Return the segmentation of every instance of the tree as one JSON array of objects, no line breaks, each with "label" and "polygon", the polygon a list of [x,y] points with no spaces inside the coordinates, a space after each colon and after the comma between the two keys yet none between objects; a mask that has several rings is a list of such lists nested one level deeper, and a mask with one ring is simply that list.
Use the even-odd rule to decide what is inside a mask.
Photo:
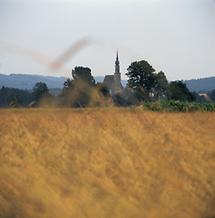
[{"label": "tree", "polygon": [[142,61],[136,62],[131,63],[131,64],[127,70],[129,71],[125,74],[128,76],[128,86],[136,91],[138,98],[143,99],[146,97],[148,98],[151,90],[153,86],[154,82],[154,74],[152,74],[156,71],[153,68],[147,61],[143,60]]},{"label": "tree", "polygon": [[16,96],[13,96],[13,97],[10,102],[9,105],[11,107],[15,108],[19,106],[19,104],[18,100]]},{"label": "tree", "polygon": [[92,91],[95,86],[95,81],[91,73],[91,69],[87,67],[77,66],[79,67],[75,67],[72,71],[72,79],[68,79],[65,81],[62,96],[64,100],[64,104],[77,107],[84,107],[88,105],[90,101]]},{"label": "tree", "polygon": [[79,67],[75,67],[71,74],[72,74],[72,79],[67,79],[64,83],[64,89],[66,90],[73,87],[78,85],[85,84],[91,86],[95,86],[95,80],[92,75],[91,73],[91,69],[87,67],[77,66]]},{"label": "tree", "polygon": [[46,83],[41,82],[37,82],[33,88],[33,93],[32,91],[33,98],[36,102],[37,101],[41,99],[42,97],[50,95],[49,94],[49,90],[46,84]]},{"label": "tree", "polygon": [[155,74],[154,75],[155,79],[154,77],[154,95],[155,99],[159,99],[164,98],[167,96],[168,85],[168,81],[164,73],[165,72],[160,71],[159,73]]},{"label": "tree", "polygon": [[87,67],[77,66],[79,67],[75,67],[73,71],[72,69],[72,76],[75,81],[81,80],[83,82],[89,85],[94,86],[95,84],[95,80],[92,75],[91,73],[91,69]]},{"label": "tree", "polygon": [[188,101],[194,101],[195,99],[194,95],[190,92],[186,85],[186,84],[181,81],[174,81],[169,84],[168,94],[168,98],[173,100]]},{"label": "tree", "polygon": [[167,93],[168,86],[168,82],[166,77],[164,73],[161,71],[159,73],[155,73],[154,69],[147,61],[143,60],[142,61],[136,62],[131,63],[131,64],[128,69],[128,71],[126,75],[129,77],[128,82],[128,87],[132,88],[135,92],[136,96],[139,100],[146,100],[153,99],[155,100],[166,97]]},{"label": "tree", "polygon": [[15,88],[8,88],[3,86],[0,90],[0,107],[13,107],[22,106],[20,107],[27,106],[32,100],[32,93],[29,92],[29,91],[17,89]]}]

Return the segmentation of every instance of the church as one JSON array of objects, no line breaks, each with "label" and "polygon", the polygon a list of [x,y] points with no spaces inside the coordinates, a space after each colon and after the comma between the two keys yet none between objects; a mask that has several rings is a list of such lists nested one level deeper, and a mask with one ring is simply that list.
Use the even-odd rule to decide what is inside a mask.
[{"label": "church", "polygon": [[115,64],[115,73],[112,75],[106,75],[104,79],[103,83],[109,90],[111,95],[119,94],[122,93],[123,89],[123,87],[121,83],[121,77],[120,68],[120,64],[119,59],[118,52],[117,52]]}]

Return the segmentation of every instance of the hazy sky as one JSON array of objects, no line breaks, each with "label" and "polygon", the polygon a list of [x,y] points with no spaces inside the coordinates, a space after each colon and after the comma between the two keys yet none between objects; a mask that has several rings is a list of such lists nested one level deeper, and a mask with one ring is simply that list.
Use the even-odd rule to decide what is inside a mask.
[{"label": "hazy sky", "polygon": [[[162,70],[165,72],[169,80],[194,78],[210,76],[215,76],[215,0],[117,0],[113,1],[109,0],[8,0],[0,0],[0,73],[22,73],[70,76],[70,72],[73,67],[77,65],[87,66],[91,68],[93,75],[99,75],[112,74],[114,71],[115,54],[117,49],[119,50],[122,77],[125,77],[126,70],[132,61],[144,59],[148,61],[157,71]],[[47,65],[72,45],[83,37],[91,41],[82,50],[66,62],[64,68],[59,71],[50,71]]]}]

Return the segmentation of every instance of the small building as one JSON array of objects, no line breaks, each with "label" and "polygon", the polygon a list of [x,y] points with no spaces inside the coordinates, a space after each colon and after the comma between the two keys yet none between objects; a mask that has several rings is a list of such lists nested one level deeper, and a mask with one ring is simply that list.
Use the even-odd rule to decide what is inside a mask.
[{"label": "small building", "polygon": [[117,52],[115,64],[115,73],[112,75],[106,75],[103,82],[105,86],[109,89],[110,94],[113,95],[122,93],[123,89],[123,87],[121,83],[121,77],[120,68],[120,64],[119,59],[118,52]]},{"label": "small building", "polygon": [[208,102],[212,102],[212,101],[208,93],[198,93],[199,98],[204,101]]}]

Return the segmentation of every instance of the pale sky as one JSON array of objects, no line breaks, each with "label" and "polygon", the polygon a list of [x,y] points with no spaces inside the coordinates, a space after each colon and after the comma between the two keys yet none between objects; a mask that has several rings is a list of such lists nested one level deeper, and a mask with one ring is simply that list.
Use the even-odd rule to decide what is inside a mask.
[{"label": "pale sky", "polygon": [[[215,0],[117,0],[113,1],[109,0],[17,0],[0,0],[0,73],[22,73],[52,75],[70,76],[71,69],[78,65],[90,67],[94,76],[109,74],[114,73],[114,65],[116,50],[119,50],[122,77],[125,78],[126,70],[132,61],[141,60],[146,60],[158,71],[163,70],[169,80],[197,78],[204,77],[215,76]],[[60,71],[48,69],[48,63],[60,55],[76,42],[83,38],[87,39],[89,43],[67,61]]]}]

